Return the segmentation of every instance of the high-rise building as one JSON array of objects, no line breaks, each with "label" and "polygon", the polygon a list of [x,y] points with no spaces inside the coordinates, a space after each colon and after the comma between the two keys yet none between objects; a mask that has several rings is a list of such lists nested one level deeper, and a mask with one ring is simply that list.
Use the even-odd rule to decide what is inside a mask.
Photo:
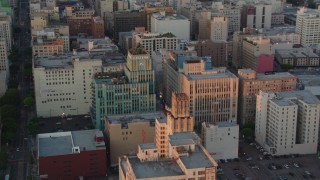
[{"label": "high-rise building", "polygon": [[227,49],[228,45],[226,41],[219,41],[203,40],[205,41],[200,41],[194,45],[196,52],[197,50],[197,55],[202,57],[209,56],[210,56],[212,61],[212,65],[215,67],[222,67],[220,66],[226,67],[227,65]]},{"label": "high-rise building", "polygon": [[183,67],[183,71],[180,75],[182,76],[182,82],[181,91],[185,93],[188,97],[190,101],[190,113],[194,118],[196,124],[200,125],[201,122],[206,122],[211,123],[228,121],[237,119],[238,91],[238,83],[239,79],[233,74],[224,68],[214,68],[211,70],[205,70],[205,64],[204,60],[192,60],[188,61],[185,61]]},{"label": "high-rise building", "polygon": [[242,126],[248,123],[255,123],[255,119],[256,115],[255,113],[256,109],[256,95],[260,90],[264,90],[274,92],[292,91],[295,90],[297,82],[297,78],[291,74],[287,72],[273,73],[256,73],[256,71],[249,69],[238,69],[239,85],[239,102],[238,123]]},{"label": "high-rise building", "polygon": [[[94,10],[88,9],[76,10],[78,9],[73,9],[71,14],[67,14],[67,22],[69,26],[70,35],[72,36],[76,36],[80,33],[85,33],[89,35],[92,35],[92,27],[96,25],[98,26],[101,25],[101,21],[100,20],[98,24],[93,25],[93,21]],[[72,8],[70,7],[65,7],[68,8]]]},{"label": "high-rise building", "polygon": [[231,33],[235,32],[240,30],[241,16],[241,8],[240,6],[230,5],[225,4],[223,9],[222,10],[223,13],[228,20],[228,32]]},{"label": "high-rise building", "polygon": [[116,72],[104,72],[95,74],[93,85],[93,98],[91,112],[96,128],[101,129],[103,126],[103,117],[118,114],[125,114],[147,112],[154,112],[156,109],[156,104],[155,83],[154,71],[152,67],[152,62],[148,53],[140,46],[132,48],[128,51],[127,60],[127,64],[124,69],[124,71]]},{"label": "high-rise building", "polygon": [[2,14],[0,14],[0,38],[3,38],[5,40],[6,44],[6,50],[9,51],[11,50],[13,38],[12,40],[12,21],[10,16]]},{"label": "high-rise building", "polygon": [[271,27],[272,6],[270,3],[260,2],[256,2],[258,3],[250,4],[249,4],[243,7],[242,10],[241,24],[242,28],[259,28],[257,29],[263,28],[270,29]]},{"label": "high-rise building", "polygon": [[274,92],[260,91],[257,97],[256,114],[255,137],[256,141],[270,153],[274,155],[303,154],[315,154],[317,151],[319,125],[320,109],[320,101],[306,89],[302,91],[282,92]]},{"label": "high-rise building", "polygon": [[133,38],[133,46],[135,46],[139,44],[141,44],[146,51],[150,54],[153,52],[151,51],[159,51],[159,50],[164,48],[168,50],[175,50],[179,49],[178,39],[177,38],[174,34],[170,33],[166,33],[162,34],[158,33],[135,33],[134,37]]},{"label": "high-rise building", "polygon": [[320,26],[320,10],[315,10],[302,7],[297,11],[296,26],[296,33],[300,34],[301,36],[301,43],[303,46],[318,45],[320,42],[320,29],[316,27]]},{"label": "high-rise building", "polygon": [[171,15],[167,14],[164,12],[159,12],[161,13],[156,13],[151,16],[151,32],[154,33],[160,33],[162,34],[167,33],[171,33],[175,35],[179,40],[189,40],[190,38],[190,20],[185,17],[184,16],[175,14]]},{"label": "high-rise building", "polygon": [[217,17],[212,17],[211,21],[210,22],[210,40],[213,41],[226,41],[228,37],[228,18],[224,16],[221,16]]},{"label": "high-rise building", "polygon": [[243,40],[243,44],[242,48],[243,54],[243,68],[249,68],[254,70],[258,73],[270,72],[273,71],[274,61],[274,59],[271,47],[270,39],[266,37],[247,37],[247,38]]}]

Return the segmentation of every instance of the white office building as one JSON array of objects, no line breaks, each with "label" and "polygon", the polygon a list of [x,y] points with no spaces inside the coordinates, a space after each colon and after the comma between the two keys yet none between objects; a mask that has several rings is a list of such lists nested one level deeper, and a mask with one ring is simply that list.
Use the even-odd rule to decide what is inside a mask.
[{"label": "white office building", "polygon": [[218,122],[214,124],[208,124],[204,122],[202,125],[202,130],[201,134],[202,142],[204,146],[207,150],[214,158],[215,160],[224,159],[231,159],[238,158],[238,153],[239,131],[239,124],[238,126],[235,119],[234,122],[230,121],[231,122]]},{"label": "white office building", "polygon": [[159,12],[161,13],[156,13],[151,16],[151,32],[154,33],[159,33],[164,34],[169,32],[175,35],[176,35],[177,39],[182,40],[190,40],[190,20],[184,16],[175,14],[171,15],[166,15],[165,12]]},{"label": "white office building", "polygon": [[296,26],[296,33],[300,34],[301,36],[301,43],[303,46],[318,45],[320,42],[320,27],[319,29],[320,23],[320,10],[309,9],[307,8],[302,7],[297,11]]},{"label": "white office building", "polygon": [[12,46],[12,22],[11,17],[5,14],[1,14],[0,12],[0,38],[4,38],[6,42],[7,50],[8,51],[10,51]]},{"label": "white office building", "polygon": [[102,60],[98,58],[94,58],[89,56],[76,54],[67,54],[65,55],[47,57],[36,57],[34,60],[34,70],[33,68],[34,77],[35,95],[37,116],[48,117],[59,116],[63,113],[73,115],[87,114],[91,105],[91,88],[92,78],[95,73],[101,71]]},{"label": "white office building", "polygon": [[273,93],[275,92],[260,91],[257,96],[256,111],[255,133],[256,141],[270,153],[273,155],[300,154],[315,154],[317,151],[320,112],[320,101],[312,94],[306,90],[302,91],[281,92]]},{"label": "white office building", "polygon": [[8,52],[6,40],[4,38],[0,38],[0,71],[7,72],[5,73],[6,75],[7,80],[9,77],[9,67]]}]

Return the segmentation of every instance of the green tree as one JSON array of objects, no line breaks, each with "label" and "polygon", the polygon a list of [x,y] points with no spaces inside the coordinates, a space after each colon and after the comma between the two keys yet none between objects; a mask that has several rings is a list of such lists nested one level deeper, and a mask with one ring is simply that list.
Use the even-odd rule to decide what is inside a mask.
[{"label": "green tree", "polygon": [[33,105],[34,103],[34,99],[31,97],[26,97],[23,102],[26,107],[29,107]]},{"label": "green tree", "polygon": [[11,142],[16,136],[16,132],[14,131],[5,130],[7,131],[3,131],[1,136],[2,140],[2,141],[7,142]]},{"label": "green tree", "polygon": [[9,56],[9,60],[13,63],[17,62],[19,59],[19,51],[17,47],[13,46],[11,50],[11,52]]},{"label": "green tree", "polygon": [[29,122],[28,127],[29,134],[30,134],[35,137],[38,133],[39,131],[39,120],[36,118],[34,118]]},{"label": "green tree", "polygon": [[17,127],[16,119],[11,117],[6,117],[8,118],[4,118],[1,120],[3,127],[1,127],[5,130],[8,130],[15,131]]},{"label": "green tree", "polygon": [[7,105],[11,105],[18,106],[20,103],[19,97],[19,93],[18,89],[13,88],[9,88],[9,90],[8,88],[6,92],[0,99],[0,106]]},{"label": "green tree", "polygon": [[18,81],[14,79],[10,79],[8,83],[8,88],[14,88],[14,89],[18,88],[19,84],[19,82]]},{"label": "green tree", "polygon": [[5,149],[2,149],[0,152],[0,169],[2,170],[6,169],[8,162],[8,155]]},{"label": "green tree", "polygon": [[24,51],[24,54],[27,59],[31,59],[32,57],[32,49],[30,46],[28,49],[27,47]]},{"label": "green tree", "polygon": [[242,135],[246,136],[245,137],[245,138],[252,139],[254,134],[253,130],[250,128],[243,128],[241,131]]},{"label": "green tree", "polygon": [[18,109],[15,106],[11,105],[4,105],[0,108],[1,114],[1,118],[3,119],[12,117],[10,118],[13,118],[18,119],[20,117],[20,113]]}]

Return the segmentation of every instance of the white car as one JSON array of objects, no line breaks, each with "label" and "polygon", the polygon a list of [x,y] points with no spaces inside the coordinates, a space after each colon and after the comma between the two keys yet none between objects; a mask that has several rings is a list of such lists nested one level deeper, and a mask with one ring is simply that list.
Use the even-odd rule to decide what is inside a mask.
[{"label": "white car", "polygon": [[288,169],[289,167],[289,165],[288,164],[284,164],[284,167]]},{"label": "white car", "polygon": [[72,118],[68,118],[65,120],[72,120]]}]

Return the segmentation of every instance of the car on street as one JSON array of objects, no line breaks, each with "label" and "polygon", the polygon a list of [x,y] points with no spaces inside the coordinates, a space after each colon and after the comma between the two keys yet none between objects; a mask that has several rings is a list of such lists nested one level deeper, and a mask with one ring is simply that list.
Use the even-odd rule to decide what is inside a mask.
[{"label": "car on street", "polygon": [[282,165],[287,169],[289,168],[289,165],[287,164]]}]

